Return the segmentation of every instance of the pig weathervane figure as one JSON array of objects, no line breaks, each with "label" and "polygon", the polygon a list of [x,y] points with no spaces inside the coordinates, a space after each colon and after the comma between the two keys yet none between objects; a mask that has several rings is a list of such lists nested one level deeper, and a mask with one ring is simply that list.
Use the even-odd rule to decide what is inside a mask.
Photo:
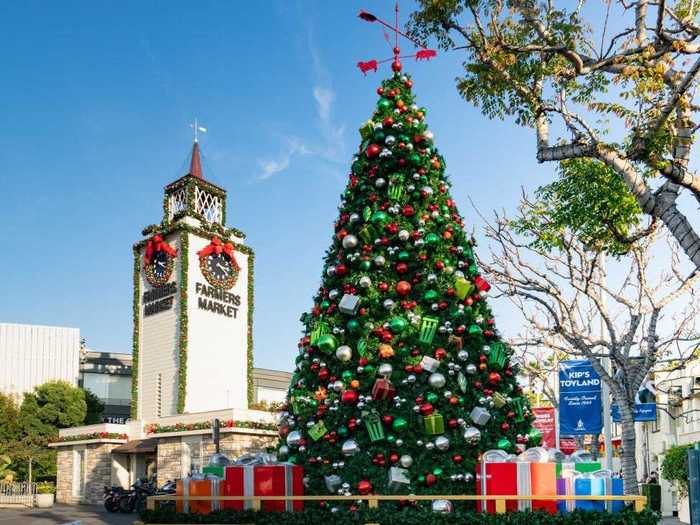
[{"label": "pig weathervane figure", "polygon": [[[374,59],[363,62],[361,61],[357,63],[357,67],[366,75],[368,71],[372,70],[376,72],[379,65],[392,61],[392,70],[396,73],[401,72],[402,66],[400,59],[409,58],[414,58],[417,60],[428,60],[436,56],[437,52],[424,46],[406,34],[399,30],[399,5],[397,0],[395,7],[395,22],[393,26],[367,11],[361,10],[358,16],[363,20],[369,22],[377,22],[394,33],[393,57],[381,60]],[[421,49],[414,54],[402,56],[400,56],[400,49],[398,45],[399,36],[405,38]],[[390,37],[385,29],[384,36],[388,43],[390,43]]]}]

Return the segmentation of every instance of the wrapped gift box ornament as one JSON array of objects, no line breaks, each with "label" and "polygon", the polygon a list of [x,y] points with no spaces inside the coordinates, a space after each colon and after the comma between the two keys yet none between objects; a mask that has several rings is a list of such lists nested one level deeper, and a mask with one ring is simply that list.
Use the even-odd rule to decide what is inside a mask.
[{"label": "wrapped gift box ornament", "polygon": [[[176,496],[210,496],[221,495],[221,478],[210,474],[205,477],[202,474],[196,473],[192,475],[176,481]],[[206,514],[220,509],[220,501],[177,501],[176,506],[177,512],[193,513],[200,514]]]},{"label": "wrapped gift box ornament", "polygon": [[[303,467],[286,463],[280,463],[274,462],[274,457],[267,454],[249,454],[240,457],[232,466],[225,467],[225,478],[222,484],[222,496],[304,496]],[[303,510],[303,501],[263,501],[261,508],[265,511],[298,511]],[[222,507],[236,510],[251,509],[253,505],[253,501],[223,501]]]},{"label": "wrapped gift box ornament", "polygon": [[[504,451],[500,450],[490,450],[483,453],[477,469],[476,482],[476,495],[517,495],[519,490],[518,477],[518,471],[522,472],[528,463],[516,463],[512,461],[512,456]],[[495,501],[477,501],[477,510],[481,512],[495,513]],[[519,506],[517,501],[506,501],[506,510],[510,512],[518,511]]]},{"label": "wrapped gift box ornament", "polygon": [[393,399],[396,395],[396,389],[390,380],[383,378],[376,379],[372,389],[372,397],[374,400]]}]

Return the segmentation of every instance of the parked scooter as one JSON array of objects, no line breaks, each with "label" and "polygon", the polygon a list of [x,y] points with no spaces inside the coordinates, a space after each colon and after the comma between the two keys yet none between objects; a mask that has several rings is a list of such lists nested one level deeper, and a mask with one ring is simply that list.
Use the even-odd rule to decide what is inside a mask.
[{"label": "parked scooter", "polygon": [[[124,513],[130,513],[136,510],[139,514],[146,510],[147,497],[157,495],[174,494],[176,489],[175,481],[168,481],[158,490],[155,479],[151,481],[143,479],[138,479],[132,487],[133,490],[125,494],[119,501],[119,510]],[[173,502],[163,502],[160,507],[162,508],[174,505]]]}]

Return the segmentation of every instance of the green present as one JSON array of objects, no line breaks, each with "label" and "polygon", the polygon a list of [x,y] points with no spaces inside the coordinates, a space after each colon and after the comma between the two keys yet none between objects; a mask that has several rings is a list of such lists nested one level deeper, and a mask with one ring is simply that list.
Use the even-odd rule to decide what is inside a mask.
[{"label": "green present", "polygon": [[512,400],[513,410],[515,414],[515,422],[524,422],[524,398],[516,398]]},{"label": "green present", "polygon": [[363,124],[359,129],[360,134],[362,139],[367,139],[371,137],[374,131],[374,124],[372,120],[369,120]]},{"label": "green present", "polygon": [[438,325],[439,321],[437,318],[427,317],[423,317],[422,320],[419,337],[420,342],[428,344],[432,342],[437,330]]},{"label": "green present", "polygon": [[423,420],[426,434],[433,435],[440,434],[444,433],[444,419],[442,415],[435,411],[434,413],[424,417]]},{"label": "green present", "polygon": [[380,416],[376,410],[362,411],[362,419],[372,442],[380,441],[385,439],[385,435],[383,425]]},{"label": "green present", "polygon": [[367,357],[370,353],[368,347],[367,341],[363,339],[362,339],[358,341],[357,346],[357,350],[360,357]]},{"label": "green present", "polygon": [[555,468],[556,478],[572,477],[574,472],[581,473],[592,473],[601,470],[601,464],[598,462],[584,462],[580,463],[568,462],[557,463]]},{"label": "green present", "polygon": [[315,324],[315,325],[311,333],[310,340],[310,345],[315,345],[320,337],[328,333],[329,331],[329,327],[327,323],[320,321]]},{"label": "green present", "polygon": [[507,359],[507,355],[506,348],[504,344],[500,342],[496,342],[491,345],[491,347],[488,359],[488,363],[491,367],[499,369],[503,369],[506,363]]},{"label": "green present", "polygon": [[454,283],[456,295],[460,300],[464,300],[470,293],[474,286],[470,281],[463,277],[458,277]]},{"label": "green present", "polygon": [[362,241],[366,244],[371,244],[377,236],[375,230],[369,225],[364,225],[359,231],[359,236]]},{"label": "green present", "polygon": [[315,441],[317,441],[321,438],[327,433],[327,429],[323,421],[319,421],[315,424],[309,428],[308,433],[311,438]]},{"label": "green present", "polygon": [[400,200],[403,194],[404,190],[404,184],[403,186],[404,178],[402,175],[397,174],[390,177],[389,181],[388,190],[388,194],[389,198],[395,201]]},{"label": "green present", "polygon": [[224,480],[225,474],[225,467],[221,466],[214,466],[210,465],[202,468],[202,474],[206,476],[207,475],[214,475]]},{"label": "green present", "polygon": [[506,403],[506,398],[501,393],[497,392],[494,392],[492,396],[493,401],[496,408],[502,408]]}]

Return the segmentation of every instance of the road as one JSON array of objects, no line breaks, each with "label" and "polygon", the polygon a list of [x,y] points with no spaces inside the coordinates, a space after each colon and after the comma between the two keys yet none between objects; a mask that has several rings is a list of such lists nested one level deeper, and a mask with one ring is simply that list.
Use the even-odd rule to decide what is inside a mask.
[{"label": "road", "polygon": [[100,506],[76,505],[55,505],[52,509],[6,508],[0,508],[0,525],[65,525],[79,522],[80,525],[131,525],[138,518],[137,514],[111,514],[107,512]]}]

